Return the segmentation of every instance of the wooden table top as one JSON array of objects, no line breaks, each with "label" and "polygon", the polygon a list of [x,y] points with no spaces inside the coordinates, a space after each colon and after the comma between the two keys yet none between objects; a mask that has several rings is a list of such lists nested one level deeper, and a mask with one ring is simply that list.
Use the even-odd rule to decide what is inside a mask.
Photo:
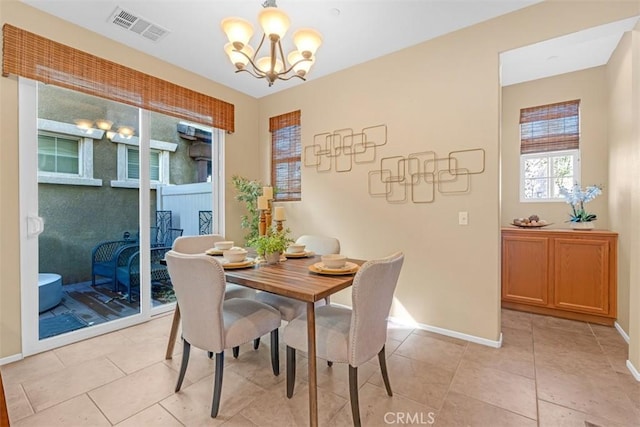
[{"label": "wooden table top", "polygon": [[[228,282],[242,285],[256,289],[290,297],[301,301],[312,302],[318,301],[334,293],[351,286],[355,274],[343,275],[321,275],[309,271],[309,266],[321,261],[319,256],[305,258],[291,258],[286,261],[271,265],[263,264],[250,268],[225,270],[225,275]],[[360,265],[365,261],[349,259],[349,261]]]}]

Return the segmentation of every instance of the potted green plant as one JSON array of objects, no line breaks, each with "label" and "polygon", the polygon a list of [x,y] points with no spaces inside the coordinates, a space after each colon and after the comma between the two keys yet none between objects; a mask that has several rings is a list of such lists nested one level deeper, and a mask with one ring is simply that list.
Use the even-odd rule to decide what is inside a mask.
[{"label": "potted green plant", "polygon": [[293,240],[288,235],[290,230],[286,229],[279,232],[271,228],[267,230],[266,235],[257,236],[249,241],[249,246],[250,246],[256,249],[257,254],[265,258],[269,264],[272,264],[278,262],[282,253],[286,250],[288,246]]},{"label": "potted green plant", "polygon": [[246,241],[249,242],[258,236],[259,212],[257,209],[257,197],[262,194],[262,183],[257,180],[250,180],[244,177],[234,175],[232,178],[232,183],[237,193],[235,197],[236,200],[245,203],[247,214],[241,217],[241,227],[250,231],[245,237]]}]

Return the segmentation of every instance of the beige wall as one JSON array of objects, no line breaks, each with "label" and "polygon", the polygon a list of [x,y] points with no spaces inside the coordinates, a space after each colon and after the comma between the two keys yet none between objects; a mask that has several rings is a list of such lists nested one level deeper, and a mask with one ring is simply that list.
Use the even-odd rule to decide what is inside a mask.
[{"label": "beige wall", "polygon": [[[500,52],[640,13],[640,3],[627,1],[577,2],[546,2],[316,80],[257,101],[174,67],[51,17],[15,1],[1,1],[0,20],[113,60],[124,61],[128,65],[236,104],[236,134],[227,139],[227,176],[236,173],[268,181],[269,116],[302,108],[303,144],[309,144],[315,133],[350,127],[357,129],[385,122],[389,128],[389,142],[377,156],[404,155],[417,151],[434,150],[441,156],[452,150],[479,147],[486,150],[486,172],[473,177],[470,195],[438,197],[435,203],[424,205],[393,205],[367,195],[367,174],[372,165],[358,165],[349,173],[318,173],[310,168],[303,168],[303,202],[287,204],[288,225],[295,234],[320,233],[339,236],[346,254],[371,259],[402,248],[407,256],[397,292],[396,315],[403,309],[418,322],[493,340],[499,339],[499,227],[499,106],[498,57]],[[17,85],[14,78],[1,78],[0,83],[0,138],[4,146],[0,153],[0,190],[2,235],[0,239],[0,357],[20,352],[19,284],[18,255]],[[229,185],[227,220],[240,216]],[[469,226],[457,226],[458,211],[469,211]],[[237,226],[227,233],[233,239],[243,236]],[[344,294],[336,301],[349,302]]]},{"label": "beige wall", "polygon": [[631,215],[631,207],[634,187],[631,174],[638,160],[636,153],[638,149],[637,142],[633,140],[632,81],[632,66],[631,33],[627,33],[622,39],[606,67],[607,89],[609,96],[608,104],[609,114],[608,138],[610,147],[609,166],[609,177],[610,187],[615,190],[610,193],[608,198],[609,202],[611,228],[619,233],[618,258],[618,324],[628,333],[629,331],[629,304],[631,261],[632,257],[631,248],[631,225],[634,221]]},{"label": "beige wall", "polygon": [[580,132],[581,174],[580,182],[582,186],[595,185],[603,185],[603,195],[588,204],[587,210],[599,216],[595,227],[605,229],[609,228],[607,197],[612,191],[608,181],[607,94],[605,66],[585,70],[504,87],[502,91],[502,143],[501,147],[502,187],[502,225],[507,226],[514,218],[525,217],[534,214],[554,224],[548,228],[568,228],[570,208],[565,202],[520,202],[520,143],[519,120],[520,109],[569,100],[580,99],[580,112],[581,128]]},{"label": "beige wall", "polygon": [[[252,178],[258,177],[255,171],[259,169],[258,158],[250,153],[256,152],[258,103],[255,99],[196,75],[129,48],[32,8],[18,1],[2,0],[0,4],[0,23],[8,23],[51,39],[189,88],[235,104],[235,134],[226,136],[226,235],[233,239],[241,240],[244,234],[239,225],[239,218],[242,212],[239,204],[233,200],[234,192],[230,180],[231,175],[239,174]],[[0,153],[0,240],[0,358],[21,353],[20,292],[19,248],[18,139],[18,90],[17,79],[13,76],[8,78],[0,78],[0,139],[2,146]]]},{"label": "beige wall", "polygon": [[[546,2],[416,46],[320,79],[313,79],[305,84],[260,100],[260,136],[263,158],[263,179],[268,178],[268,133],[265,124],[270,116],[301,108],[303,146],[311,144],[314,134],[344,128],[360,128],[384,122],[389,128],[389,144],[378,151],[378,158],[434,149],[442,157],[452,150],[481,147],[486,150],[486,172],[472,178],[472,189],[468,195],[438,197],[433,204],[390,204],[367,195],[367,173],[374,165],[357,165],[348,173],[318,173],[312,168],[303,168],[303,201],[287,205],[288,224],[295,234],[318,233],[339,236],[346,255],[365,258],[380,257],[399,249],[407,254],[396,295],[396,314],[407,313],[418,322],[492,340],[499,339],[500,282],[499,277],[499,103],[498,58],[500,52],[636,14],[640,4],[629,2]],[[469,226],[457,226],[458,211],[469,212]],[[606,202],[600,201],[600,214],[606,216]],[[350,301],[345,293],[335,300],[345,303]],[[605,161],[604,171],[599,175],[604,182],[607,178]]]}]

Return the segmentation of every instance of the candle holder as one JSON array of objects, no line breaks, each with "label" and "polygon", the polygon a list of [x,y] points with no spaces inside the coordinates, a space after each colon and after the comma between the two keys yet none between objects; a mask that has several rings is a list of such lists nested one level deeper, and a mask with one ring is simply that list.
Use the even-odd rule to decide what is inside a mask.
[{"label": "candle holder", "polygon": [[266,235],[267,226],[266,221],[266,217],[265,210],[261,209],[260,212],[258,229],[260,237]]},{"label": "candle holder", "polygon": [[278,232],[282,232],[283,228],[283,224],[284,220],[274,220],[274,221],[276,225],[276,231]]},{"label": "candle holder", "polygon": [[266,228],[268,229],[271,227],[272,223],[272,213],[271,215],[272,209],[271,211],[272,200],[270,199],[266,201],[268,203],[266,211],[265,209],[265,214]]}]

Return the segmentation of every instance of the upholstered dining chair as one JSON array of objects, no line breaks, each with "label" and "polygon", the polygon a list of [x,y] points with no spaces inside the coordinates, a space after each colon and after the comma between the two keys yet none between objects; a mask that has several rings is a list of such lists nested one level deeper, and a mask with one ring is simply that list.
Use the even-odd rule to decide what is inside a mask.
[{"label": "upholstered dining chair", "polygon": [[[286,297],[273,294],[266,292],[259,292],[256,298],[260,301],[272,306],[281,312],[282,319],[288,322],[299,316],[306,311],[306,303]],[[338,239],[333,237],[310,235],[302,235],[295,242],[305,245],[305,250],[312,251],[319,255],[332,254],[336,254],[340,253],[340,243]],[[329,297],[327,297],[324,302],[329,303]]]},{"label": "upholstered dining chair", "polygon": [[[175,240],[173,246],[174,251],[187,254],[203,254],[209,249],[213,248],[216,242],[225,240],[223,236],[215,234],[208,235],[182,236]],[[238,298],[255,298],[256,290],[237,284],[227,283],[225,290],[225,299]],[[233,358],[239,358],[239,347],[233,347]],[[254,349],[259,349],[260,337],[254,341]],[[208,356],[212,357],[211,352]]]},{"label": "upholstered dining chair", "polygon": [[[205,235],[185,236],[179,237],[174,241],[173,246],[174,251],[186,254],[202,254],[209,249],[213,248],[216,242],[225,240],[223,236],[215,234]],[[225,299],[236,298],[254,298],[256,292],[255,290],[241,285],[235,284],[227,283],[225,293]]]},{"label": "upholstered dining chair", "polygon": [[[352,289],[352,309],[328,305],[317,308],[315,314],[316,336],[316,351],[319,358],[349,364],[349,384],[352,415],[355,426],[361,426],[359,409],[357,369],[377,354],[387,394],[392,396],[386,365],[385,352],[385,345],[387,333],[387,320],[397,282],[404,259],[403,253],[397,252],[385,258],[366,262],[361,267],[354,278]],[[284,329],[284,338],[287,348],[287,397],[292,398],[295,382],[295,370],[296,350],[307,351],[307,322],[306,313],[291,321]]]},{"label": "upholstered dining chair", "polygon": [[206,254],[184,254],[171,250],[166,255],[167,265],[182,315],[182,323],[183,351],[181,365],[175,391],[180,390],[187,368],[191,345],[215,353],[215,365],[214,386],[211,415],[214,419],[218,414],[221,396],[224,364],[224,350],[249,342],[267,333],[271,334],[271,362],[274,375],[279,375],[278,329],[281,322],[280,313],[270,306],[251,299],[237,298],[225,300],[225,276],[221,264]]}]

